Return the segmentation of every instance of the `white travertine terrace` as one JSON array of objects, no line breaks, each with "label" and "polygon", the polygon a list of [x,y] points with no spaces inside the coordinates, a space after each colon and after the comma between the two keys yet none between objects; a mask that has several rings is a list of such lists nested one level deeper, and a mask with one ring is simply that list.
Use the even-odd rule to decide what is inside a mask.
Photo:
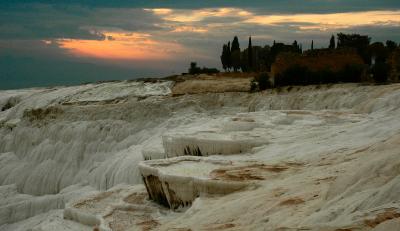
[{"label": "white travertine terrace", "polygon": [[[289,229],[331,230],[342,229],[367,230],[390,230],[399,225],[400,207],[399,149],[400,141],[400,85],[364,86],[345,84],[329,86],[294,87],[290,90],[256,93],[207,93],[170,97],[172,82],[143,83],[117,82],[69,87],[0,91],[0,117],[0,231],[19,230],[52,231],[93,230],[92,224],[98,224],[106,231],[111,223],[126,231],[129,227],[150,228],[154,230],[193,229],[215,230],[229,228],[238,230]],[[140,193],[145,193],[139,165],[144,158],[152,159],[151,163],[199,158],[198,164],[185,162],[156,167],[146,164],[144,172],[168,176],[174,191],[193,204],[183,212],[174,213],[142,197],[145,207],[123,203],[123,198],[135,191],[129,187],[141,187]],[[201,195],[181,191],[179,180],[187,182],[201,182],[197,179],[241,183],[256,182],[257,187],[247,187],[235,192],[217,196]],[[106,192],[116,192],[121,185],[128,185],[111,200],[89,200]],[[184,154],[187,145],[192,150],[200,150],[202,157],[174,157]],[[77,200],[91,202],[76,210],[72,208]],[[214,169],[215,161],[234,163]],[[87,217],[102,217],[91,223]],[[121,221],[117,224],[112,223],[113,219]],[[93,211],[90,206],[102,209]]]}]

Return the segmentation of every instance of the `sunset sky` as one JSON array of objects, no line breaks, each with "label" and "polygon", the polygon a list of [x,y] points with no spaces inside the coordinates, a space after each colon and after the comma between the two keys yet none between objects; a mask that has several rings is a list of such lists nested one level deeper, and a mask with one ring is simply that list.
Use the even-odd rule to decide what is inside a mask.
[{"label": "sunset sky", "polygon": [[235,1],[210,0],[202,1],[134,1],[120,0],[112,1],[98,0],[68,1],[22,0],[20,1],[1,1],[0,6],[0,89],[63,84],[74,84],[98,80],[119,79],[128,79],[140,77],[161,76],[184,72],[192,61],[197,61],[200,66],[205,66],[221,68],[219,58],[223,43],[238,35],[242,49],[247,46],[247,39],[251,34],[254,45],[272,44],[273,40],[292,43],[295,39],[307,49],[313,39],[315,47],[326,47],[332,34],[342,32],[368,34],[375,41],[385,41],[389,39],[400,43],[400,1],[368,0],[327,0]]}]

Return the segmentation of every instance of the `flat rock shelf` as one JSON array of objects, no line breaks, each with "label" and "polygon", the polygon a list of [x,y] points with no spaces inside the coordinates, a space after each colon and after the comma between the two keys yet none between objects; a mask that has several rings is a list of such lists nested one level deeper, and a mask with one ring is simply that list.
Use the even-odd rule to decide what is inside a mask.
[{"label": "flat rock shelf", "polygon": [[213,177],[212,173],[219,169],[232,165],[232,161],[219,160],[188,156],[175,157],[175,158],[146,161],[139,163],[139,168],[143,178],[150,199],[174,210],[190,206],[195,199],[201,195],[225,195],[242,189],[253,184],[251,181],[244,182],[232,180],[221,179],[217,179]]}]

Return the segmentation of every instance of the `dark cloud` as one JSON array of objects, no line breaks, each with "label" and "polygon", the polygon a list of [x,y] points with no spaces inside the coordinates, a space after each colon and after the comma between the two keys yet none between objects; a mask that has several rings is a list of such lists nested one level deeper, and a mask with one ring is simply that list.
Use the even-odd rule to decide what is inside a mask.
[{"label": "dark cloud", "polygon": [[1,4],[3,8],[9,7],[18,4],[36,3],[51,4],[60,6],[67,5],[78,5],[95,8],[95,7],[116,8],[171,8],[190,9],[210,7],[228,7],[253,8],[270,12],[292,12],[316,12],[314,13],[331,12],[360,11],[375,9],[389,9],[400,8],[400,2],[397,0],[306,0],[302,1],[296,0],[282,0],[278,1],[274,0],[255,0],[251,1],[235,0],[206,0],[198,1],[176,0],[106,0],[71,0],[67,1],[51,0],[11,0]]},{"label": "dark cloud", "polygon": [[98,39],[104,39],[101,34],[91,32],[83,28],[84,18],[90,13],[87,11],[82,11],[81,9],[77,9],[75,14],[70,14],[67,12],[58,10],[48,5],[37,4],[33,5],[24,5],[18,6],[5,10],[0,10],[0,39],[41,39],[62,38],[66,37],[73,38]]},{"label": "dark cloud", "polygon": [[60,38],[83,39],[94,39],[101,40],[105,38],[100,29],[117,30],[137,31],[162,30],[154,24],[162,23],[157,16],[150,14],[142,9],[130,9],[102,8],[93,9],[76,5],[68,5],[60,6],[37,4],[24,4],[10,7],[6,10],[0,8],[0,39],[56,39]]},{"label": "dark cloud", "polygon": [[[177,23],[172,26],[162,19],[162,15],[156,15],[142,9],[148,7],[165,7],[178,8],[215,7],[224,6],[244,8],[255,14],[261,14],[299,12],[307,13],[320,12],[333,12],[388,9],[393,10],[400,9],[400,1],[396,1],[336,0],[311,0],[301,2],[292,0],[272,1],[254,1],[250,3],[241,1],[200,1],[196,2],[182,1],[125,1],[121,0],[113,1],[91,0],[77,1],[73,0],[64,2],[45,0],[21,0],[19,1],[8,1],[0,6],[0,39],[57,39],[61,38],[102,40],[106,38],[102,31],[123,30],[133,32],[155,31],[160,32],[173,30],[174,26],[185,25],[185,23]],[[242,21],[243,16],[230,15],[225,17],[205,17],[199,22],[191,22],[192,26],[202,27],[215,24],[224,24],[225,28],[230,28],[230,24],[234,24]],[[236,33],[242,28],[235,27],[232,33]]]}]

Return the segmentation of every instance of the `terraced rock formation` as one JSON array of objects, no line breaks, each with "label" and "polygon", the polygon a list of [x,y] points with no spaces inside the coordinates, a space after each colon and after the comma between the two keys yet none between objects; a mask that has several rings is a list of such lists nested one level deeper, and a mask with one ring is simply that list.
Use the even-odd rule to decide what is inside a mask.
[{"label": "terraced rock formation", "polygon": [[361,86],[356,84],[347,84],[283,88],[259,93],[232,92],[171,95],[172,81],[156,82],[116,82],[67,87],[5,91],[0,94],[0,133],[0,231],[16,230],[53,231],[92,231],[96,225],[102,230],[326,230],[394,230],[399,223],[400,203],[399,193],[400,97],[400,85]]}]

